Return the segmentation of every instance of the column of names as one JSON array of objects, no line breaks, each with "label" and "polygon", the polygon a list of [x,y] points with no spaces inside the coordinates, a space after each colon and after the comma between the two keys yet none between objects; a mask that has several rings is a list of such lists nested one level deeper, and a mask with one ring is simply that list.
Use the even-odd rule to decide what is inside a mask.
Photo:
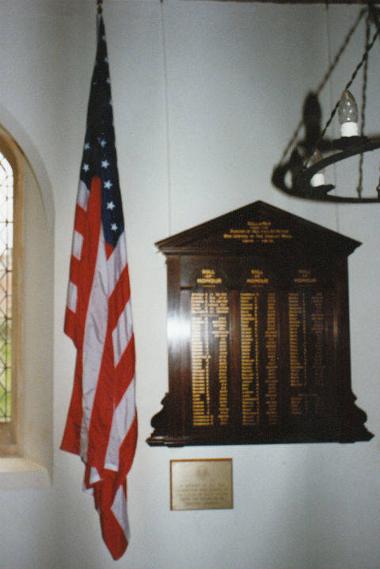
[{"label": "column of names", "polygon": [[259,292],[241,292],[240,297],[241,344],[241,364],[242,422],[243,426],[251,426],[259,424],[260,418],[260,361],[259,338]]},{"label": "column of names", "polygon": [[289,356],[290,368],[290,413],[294,416],[302,416],[310,418],[321,412],[321,400],[320,396],[324,382],[325,369],[324,358],[324,296],[322,291],[316,289],[316,278],[302,276],[302,282],[306,284],[297,291],[288,292],[289,340],[290,352]]},{"label": "column of names", "polygon": [[217,425],[224,426],[228,425],[230,415],[229,404],[229,394],[228,390],[229,380],[229,301],[227,292],[214,290],[194,291],[191,295],[191,313],[192,331],[191,354],[192,378],[192,424],[196,427]]},{"label": "column of names", "polygon": [[289,292],[288,297],[289,337],[289,343],[290,351],[289,355],[290,361],[290,413],[294,416],[299,416],[304,414],[305,410],[305,399],[307,379],[307,362],[308,356],[307,347],[306,324],[306,307],[305,290]]},{"label": "column of names", "polygon": [[194,426],[208,426],[213,425],[214,418],[211,412],[210,387],[210,361],[208,308],[208,292],[194,292],[191,294],[192,334],[191,355],[192,377],[192,422]]},{"label": "column of names", "polygon": [[269,292],[267,295],[267,312],[265,336],[266,358],[265,397],[265,411],[268,425],[276,425],[279,420],[279,390],[278,369],[277,360],[278,356],[277,301],[275,292]]}]

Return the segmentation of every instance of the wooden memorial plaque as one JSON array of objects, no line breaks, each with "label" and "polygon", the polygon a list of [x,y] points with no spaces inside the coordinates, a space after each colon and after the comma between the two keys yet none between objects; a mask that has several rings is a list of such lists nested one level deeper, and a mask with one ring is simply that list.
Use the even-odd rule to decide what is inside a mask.
[{"label": "wooden memorial plaque", "polygon": [[168,294],[169,391],[162,401],[163,409],[151,419],[154,431],[147,441],[150,445],[254,444],[259,443],[328,442],[353,442],[373,438],[364,425],[367,415],[355,405],[355,397],[351,391],[347,258],[360,243],[262,202],[255,203],[156,243],[167,259]]}]

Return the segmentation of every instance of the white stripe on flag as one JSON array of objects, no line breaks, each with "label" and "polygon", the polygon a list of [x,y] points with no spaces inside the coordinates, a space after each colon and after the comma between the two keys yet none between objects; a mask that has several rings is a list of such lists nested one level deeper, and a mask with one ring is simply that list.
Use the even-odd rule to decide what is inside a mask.
[{"label": "white stripe on flag", "polygon": [[69,283],[68,290],[67,305],[70,310],[75,313],[76,311],[77,301],[78,291],[77,287],[74,283],[70,281]]},{"label": "white stripe on flag", "polygon": [[107,262],[108,269],[109,289],[109,294],[111,295],[119,279],[122,272],[127,264],[127,252],[126,247],[125,236],[124,231],[119,237],[117,244]]},{"label": "white stripe on flag", "polygon": [[101,480],[101,478],[97,469],[98,468],[92,467],[90,469],[90,475],[89,482],[90,484],[94,484],[99,481]]},{"label": "white stripe on flag", "polygon": [[79,260],[81,259],[82,248],[83,244],[83,235],[76,231],[74,231],[73,238],[73,243],[72,252],[73,256]]},{"label": "white stripe on flag", "polygon": [[93,497],[94,492],[92,487],[88,487],[86,486],[86,482],[87,481],[83,480],[82,485],[82,492],[88,495],[92,495]]},{"label": "white stripe on flag", "polygon": [[116,326],[112,333],[112,337],[114,354],[114,364],[116,368],[131,338],[133,333],[132,322],[131,305],[130,300],[125,306],[123,311],[120,315]]},{"label": "white stripe on flag", "polygon": [[88,433],[93,405],[102,359],[107,327],[108,313],[108,304],[105,244],[103,230],[101,227],[99,240],[99,244],[93,283],[88,306],[85,326],[83,348],[83,415],[81,429],[81,458],[87,463]]},{"label": "white stripe on flag", "polygon": [[105,467],[110,470],[118,471],[119,465],[119,452],[121,444],[127,435],[136,414],[135,405],[135,378],[133,378],[114,412],[107,450],[105,460]]},{"label": "white stripe on flag", "polygon": [[77,199],[77,203],[80,207],[86,211],[90,192],[83,181],[80,181],[79,183]]},{"label": "white stripe on flag", "polygon": [[114,501],[111,509],[123,531],[128,542],[130,538],[130,533],[128,517],[127,510],[127,504],[125,494],[121,485],[116,492]]}]

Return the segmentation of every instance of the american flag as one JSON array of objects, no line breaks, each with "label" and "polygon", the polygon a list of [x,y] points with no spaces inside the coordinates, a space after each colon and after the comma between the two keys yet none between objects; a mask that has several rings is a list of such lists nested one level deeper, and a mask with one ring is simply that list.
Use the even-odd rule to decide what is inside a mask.
[{"label": "american flag", "polygon": [[104,23],[101,12],[98,16],[97,51],[87,115],[87,124],[76,207],[65,325],[65,333],[73,340],[77,353],[73,391],[61,448],[80,456],[85,465],[84,489],[93,494],[96,508],[99,514],[103,538],[114,559],[121,558],[128,544],[129,533],[126,480],[135,453],[137,434],[137,421],[135,403],[135,355],[131,313],[130,289],[123,216],[118,174],[108,61]]}]

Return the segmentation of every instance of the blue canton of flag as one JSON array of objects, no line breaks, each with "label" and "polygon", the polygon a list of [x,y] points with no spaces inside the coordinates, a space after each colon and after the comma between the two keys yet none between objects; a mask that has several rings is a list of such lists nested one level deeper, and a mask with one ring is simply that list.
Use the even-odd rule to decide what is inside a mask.
[{"label": "blue canton of flag", "polygon": [[106,242],[114,247],[124,230],[124,225],[117,163],[110,79],[105,31],[103,19],[101,17],[98,27],[98,43],[96,61],[93,74],[87,118],[87,127],[80,178],[88,188],[92,177],[97,176],[101,179],[103,191],[102,212],[103,228]]}]

